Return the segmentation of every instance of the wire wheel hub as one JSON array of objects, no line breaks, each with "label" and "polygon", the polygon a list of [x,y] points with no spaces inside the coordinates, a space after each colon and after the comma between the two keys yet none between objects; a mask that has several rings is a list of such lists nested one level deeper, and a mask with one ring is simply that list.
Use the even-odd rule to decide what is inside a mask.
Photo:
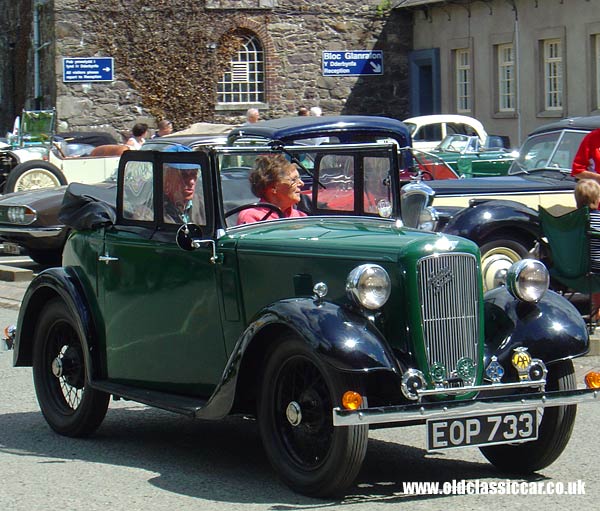
[{"label": "wire wheel hub", "polygon": [[294,427],[299,426],[302,421],[302,411],[300,405],[295,401],[291,401],[288,405],[286,409],[286,417],[289,423]]}]

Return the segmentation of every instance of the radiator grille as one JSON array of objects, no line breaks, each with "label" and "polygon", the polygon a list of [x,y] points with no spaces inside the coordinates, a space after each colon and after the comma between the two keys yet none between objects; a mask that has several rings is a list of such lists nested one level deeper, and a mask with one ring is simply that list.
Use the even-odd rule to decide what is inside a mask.
[{"label": "radiator grille", "polygon": [[418,263],[418,280],[424,343],[429,366],[440,363],[446,369],[448,378],[456,377],[457,361],[468,357],[474,364],[477,371],[479,332],[480,328],[479,311],[479,294],[477,260],[472,254],[440,254],[423,258]]}]

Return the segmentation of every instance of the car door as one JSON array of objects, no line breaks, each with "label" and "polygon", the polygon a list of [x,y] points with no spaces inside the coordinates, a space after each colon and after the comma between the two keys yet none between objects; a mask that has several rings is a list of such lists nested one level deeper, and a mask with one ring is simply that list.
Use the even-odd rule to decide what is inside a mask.
[{"label": "car door", "polygon": [[199,173],[194,200],[202,210],[204,224],[200,226],[207,236],[214,224],[208,160],[205,154],[168,155],[164,153],[146,153],[155,157],[140,154],[129,158],[150,158],[149,161],[122,161],[119,171],[118,222],[105,232],[103,255],[99,264],[99,287],[102,293],[106,330],[107,374],[110,380],[142,387],[193,395],[209,396],[218,382],[225,364],[225,354],[220,315],[215,264],[211,262],[213,244],[209,241],[193,251],[182,250],[175,241],[180,224],[167,217],[163,197],[162,172],[174,157],[180,163],[183,156],[196,159]]}]

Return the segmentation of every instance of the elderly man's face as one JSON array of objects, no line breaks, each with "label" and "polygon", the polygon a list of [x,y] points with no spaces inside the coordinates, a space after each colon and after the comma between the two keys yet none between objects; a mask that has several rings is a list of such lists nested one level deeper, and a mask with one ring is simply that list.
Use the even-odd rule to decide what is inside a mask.
[{"label": "elderly man's face", "polygon": [[164,192],[172,203],[179,205],[184,204],[193,198],[198,177],[198,170],[194,170],[190,169],[182,170],[170,167],[166,167],[164,175]]}]

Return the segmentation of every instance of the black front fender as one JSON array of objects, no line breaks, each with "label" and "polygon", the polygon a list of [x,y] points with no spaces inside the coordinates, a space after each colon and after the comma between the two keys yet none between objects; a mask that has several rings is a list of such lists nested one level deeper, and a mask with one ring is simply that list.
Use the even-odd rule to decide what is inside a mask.
[{"label": "black front fender", "polygon": [[547,365],[557,361],[581,356],[589,351],[589,338],[586,325],[579,312],[568,300],[552,291],[548,291],[539,303],[528,303],[517,300],[503,286],[486,292],[484,309],[485,313],[485,365],[494,354],[505,369],[511,367],[510,357],[516,347],[526,347],[532,356],[540,359]]},{"label": "black front fender", "polygon": [[91,368],[88,377],[93,377],[94,369],[98,369],[98,363],[92,363],[91,347],[96,345],[97,334],[81,282],[72,268],[57,267],[43,271],[33,279],[26,291],[19,312],[13,358],[13,366],[31,366],[33,361],[33,340],[38,318],[46,303],[53,298],[60,298],[70,310],[82,334],[87,367]]},{"label": "black front fender", "polygon": [[296,298],[277,302],[263,309],[255,316],[239,339],[229,358],[221,382],[209,400],[207,405],[198,416],[204,418],[218,418],[227,415],[232,409],[237,394],[252,393],[253,384],[260,373],[263,361],[272,344],[278,342],[278,335],[284,332],[294,332],[336,370],[354,372],[364,375],[385,372],[396,377],[402,373],[388,344],[372,323],[362,316],[328,302],[317,303],[311,298]]},{"label": "black front fender", "polygon": [[247,329],[241,344],[246,345],[261,329],[270,324],[285,325],[311,346],[328,363],[339,370],[364,372],[377,369],[398,370],[395,358],[389,346],[381,334],[373,324],[363,316],[332,303],[326,302],[316,303],[313,299],[302,298],[281,301],[271,305],[261,311]]},{"label": "black front fender", "polygon": [[465,237],[472,240],[481,245],[488,239],[499,233],[510,233],[518,238],[525,238],[529,240],[533,240],[539,237],[539,219],[536,211],[518,202],[502,200],[488,200],[486,201],[473,201],[472,205],[454,214],[443,229],[444,233]]}]

